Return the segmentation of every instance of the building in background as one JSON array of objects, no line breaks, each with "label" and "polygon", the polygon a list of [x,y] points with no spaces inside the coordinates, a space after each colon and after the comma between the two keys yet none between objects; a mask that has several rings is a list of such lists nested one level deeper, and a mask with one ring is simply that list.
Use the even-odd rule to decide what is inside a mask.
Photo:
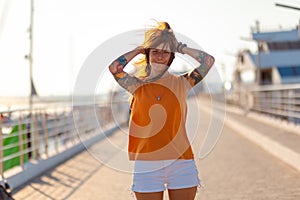
[{"label": "building in background", "polygon": [[244,110],[246,114],[252,111],[278,118],[293,123],[300,124],[300,100],[299,102],[300,93],[300,24],[294,28],[289,30],[265,31],[261,31],[258,22],[257,23],[256,28],[252,30],[252,40],[256,42],[257,46],[257,52],[254,53],[249,50],[243,50],[238,53],[237,58],[232,92],[227,97],[227,102],[238,105]]},{"label": "building in background", "polygon": [[236,65],[235,80],[236,84],[245,85],[253,85],[251,84],[260,85],[287,84],[300,83],[300,32],[299,25],[291,30],[283,30],[264,32],[260,31],[258,22],[255,30],[252,30],[252,38],[257,44],[257,52],[253,53],[248,50],[239,51]]}]

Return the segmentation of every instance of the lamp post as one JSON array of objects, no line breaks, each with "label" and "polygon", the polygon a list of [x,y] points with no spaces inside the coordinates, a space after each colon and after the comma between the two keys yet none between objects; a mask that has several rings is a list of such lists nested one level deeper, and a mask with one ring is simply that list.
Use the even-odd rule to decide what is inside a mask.
[{"label": "lamp post", "polygon": [[[29,61],[29,74],[30,84],[29,103],[29,119],[30,121],[28,125],[27,123],[27,131],[26,135],[27,141],[27,147],[30,148],[32,147],[32,141],[34,141],[34,135],[32,131],[33,125],[33,119],[34,119],[32,110],[33,108],[33,96],[37,95],[33,80],[33,36],[34,8],[34,0],[31,0],[30,3],[30,26],[28,31],[29,33],[29,53],[26,57]],[[29,153],[28,151],[28,157],[31,158],[32,154],[31,150]]]},{"label": "lamp post", "polygon": [[38,94],[37,93],[33,82],[33,34],[34,16],[34,0],[31,0],[30,3],[30,25],[28,29],[29,37],[29,52],[25,57],[29,62],[29,84],[30,89],[29,94],[29,106],[30,112],[31,112],[33,104],[33,96]]}]

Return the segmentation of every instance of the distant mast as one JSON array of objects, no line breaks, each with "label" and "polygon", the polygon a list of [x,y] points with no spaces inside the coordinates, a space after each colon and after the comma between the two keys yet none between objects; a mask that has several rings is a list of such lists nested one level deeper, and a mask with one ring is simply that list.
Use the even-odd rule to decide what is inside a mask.
[{"label": "distant mast", "polygon": [[30,5],[30,26],[28,32],[29,30],[29,53],[26,57],[29,61],[29,70],[30,86],[29,103],[29,107],[31,110],[33,103],[33,96],[37,96],[37,92],[34,85],[33,78],[33,69],[32,71],[33,65],[33,34],[34,16],[34,0],[31,0]]}]

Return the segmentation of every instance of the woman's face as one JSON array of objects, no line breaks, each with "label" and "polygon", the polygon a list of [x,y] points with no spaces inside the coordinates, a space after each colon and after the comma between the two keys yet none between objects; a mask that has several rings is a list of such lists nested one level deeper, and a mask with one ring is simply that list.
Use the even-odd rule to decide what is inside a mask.
[{"label": "woman's face", "polygon": [[161,44],[154,48],[150,48],[149,55],[149,59],[150,65],[154,64],[167,65],[169,62],[171,55],[171,51],[169,47],[169,45]]}]

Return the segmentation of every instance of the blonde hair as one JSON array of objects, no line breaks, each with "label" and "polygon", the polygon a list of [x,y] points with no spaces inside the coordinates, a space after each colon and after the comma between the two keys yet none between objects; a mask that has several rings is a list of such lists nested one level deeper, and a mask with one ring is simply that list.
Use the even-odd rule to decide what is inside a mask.
[{"label": "blonde hair", "polygon": [[160,45],[161,44],[163,44],[163,47],[168,46],[173,54],[172,61],[171,59],[170,65],[173,60],[176,49],[176,47],[174,41],[176,39],[174,35],[173,31],[170,26],[167,22],[155,22],[158,23],[154,27],[150,29],[145,32],[145,36],[143,44],[140,46],[145,49],[146,49],[146,55],[142,56],[138,61],[134,62],[134,66],[136,67],[136,76],[141,77],[147,77],[149,74],[149,67],[150,69],[149,60],[149,51],[147,51],[147,49],[154,48]]}]

